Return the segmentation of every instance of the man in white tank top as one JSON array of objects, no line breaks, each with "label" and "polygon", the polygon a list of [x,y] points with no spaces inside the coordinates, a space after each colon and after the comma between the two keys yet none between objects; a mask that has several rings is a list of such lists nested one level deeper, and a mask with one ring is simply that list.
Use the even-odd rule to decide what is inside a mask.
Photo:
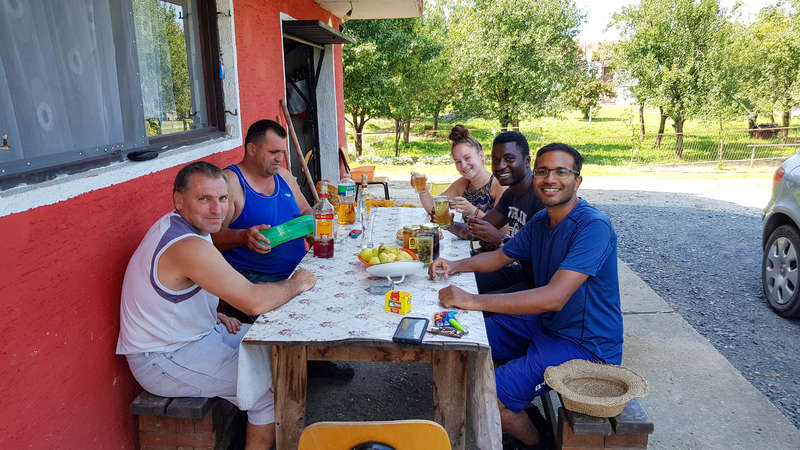
[{"label": "man in white tank top", "polygon": [[[216,311],[220,296],[240,310],[255,315],[277,308],[292,298],[314,286],[317,277],[305,269],[298,269],[288,280],[266,284],[253,284],[228,264],[212,243],[210,234],[219,231],[228,209],[227,181],[221,169],[211,164],[201,161],[187,165],[179,171],[174,183],[173,198],[175,209],[158,220],[149,230],[132,256],[126,271],[122,291],[120,331],[116,353],[126,355],[133,375],[144,388],[153,394],[165,396],[221,397],[236,403],[236,376],[239,344],[249,326]],[[248,410],[247,448],[271,448],[275,438],[273,395],[271,389]]]}]

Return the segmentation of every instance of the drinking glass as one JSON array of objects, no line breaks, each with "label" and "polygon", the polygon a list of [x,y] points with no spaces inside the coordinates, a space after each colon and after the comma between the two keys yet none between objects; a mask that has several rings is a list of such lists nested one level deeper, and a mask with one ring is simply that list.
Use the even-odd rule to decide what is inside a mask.
[{"label": "drinking glass", "polygon": [[415,173],[413,178],[415,191],[418,193],[425,192],[427,191],[427,177],[425,174]]},{"label": "drinking glass", "polygon": [[450,213],[449,206],[450,201],[448,197],[444,196],[438,196],[434,198],[434,212],[435,222],[439,224],[442,227],[447,227],[451,225],[451,217]]}]

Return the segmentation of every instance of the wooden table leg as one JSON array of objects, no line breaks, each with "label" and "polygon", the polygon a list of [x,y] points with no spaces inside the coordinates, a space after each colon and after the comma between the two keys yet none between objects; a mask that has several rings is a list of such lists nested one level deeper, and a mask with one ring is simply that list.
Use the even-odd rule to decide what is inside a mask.
[{"label": "wooden table leg", "polygon": [[459,351],[434,350],[432,367],[433,371],[435,420],[445,428],[450,439],[451,445],[454,450],[464,450],[466,442],[466,415],[467,355],[465,351]]},{"label": "wooden table leg", "polygon": [[276,449],[296,449],[305,423],[307,380],[307,351],[305,346],[297,345],[273,345],[273,361],[274,373],[273,384],[275,399],[276,425]]},{"label": "wooden table leg", "polygon": [[493,367],[490,350],[483,352],[470,352],[468,359],[468,422],[472,428],[477,448],[484,450],[497,449],[502,447],[502,434]]}]

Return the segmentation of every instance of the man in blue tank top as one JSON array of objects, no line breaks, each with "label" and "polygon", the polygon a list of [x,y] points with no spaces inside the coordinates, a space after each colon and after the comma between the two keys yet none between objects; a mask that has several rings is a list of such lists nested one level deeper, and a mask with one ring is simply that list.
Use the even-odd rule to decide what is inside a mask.
[{"label": "man in blue tank top", "polygon": [[[233,267],[253,283],[270,283],[287,279],[306,254],[305,239],[299,238],[274,247],[264,243],[265,237],[258,232],[272,226],[276,226],[302,215],[312,214],[312,209],[305,198],[291,172],[282,167],[287,146],[287,133],[281,125],[271,120],[259,120],[249,127],[244,143],[244,157],[238,164],[226,167],[224,171],[229,181],[229,196],[230,208],[219,232],[212,234],[214,244]],[[315,364],[314,370],[318,371],[321,366],[324,374],[340,378],[353,376],[353,369],[329,363]],[[258,316],[249,316],[223,303],[221,311],[246,323],[252,323]]]},{"label": "man in blue tank top", "polygon": [[272,282],[286,279],[306,254],[304,239],[295,239],[273,248],[265,243],[265,238],[258,232],[272,226],[276,226],[301,215],[311,214],[312,210],[291,173],[281,166],[285,155],[286,133],[282,126],[272,120],[259,120],[249,127],[244,144],[244,156],[240,163],[224,168],[229,181],[230,207],[221,230],[212,235],[214,243],[229,263],[253,282]]},{"label": "man in blue tank top", "polygon": [[607,216],[576,195],[582,179],[580,173],[583,157],[575,150],[566,144],[552,143],[538,150],[533,172],[534,190],[546,209],[538,213],[501,249],[453,262],[438,258],[431,266],[430,275],[443,268],[447,274],[475,271],[486,272],[496,270],[514,260],[533,263],[533,288],[511,293],[473,294],[451,285],[438,291],[440,301],[444,307],[495,312],[485,319],[487,334],[493,357],[499,365],[494,369],[503,430],[521,442],[517,448],[531,448],[539,442],[539,434],[524,410],[533,398],[547,391],[543,375],[546,368],[576,358],[618,365],[622,359],[623,326],[617,269],[617,236]]}]

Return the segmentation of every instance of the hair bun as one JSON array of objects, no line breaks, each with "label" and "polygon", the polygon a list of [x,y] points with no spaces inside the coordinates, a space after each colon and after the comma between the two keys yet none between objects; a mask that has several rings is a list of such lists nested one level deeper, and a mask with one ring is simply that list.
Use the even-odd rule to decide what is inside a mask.
[{"label": "hair bun", "polygon": [[454,143],[467,137],[470,135],[469,130],[464,126],[460,124],[456,124],[451,130],[449,135],[449,139]]}]

